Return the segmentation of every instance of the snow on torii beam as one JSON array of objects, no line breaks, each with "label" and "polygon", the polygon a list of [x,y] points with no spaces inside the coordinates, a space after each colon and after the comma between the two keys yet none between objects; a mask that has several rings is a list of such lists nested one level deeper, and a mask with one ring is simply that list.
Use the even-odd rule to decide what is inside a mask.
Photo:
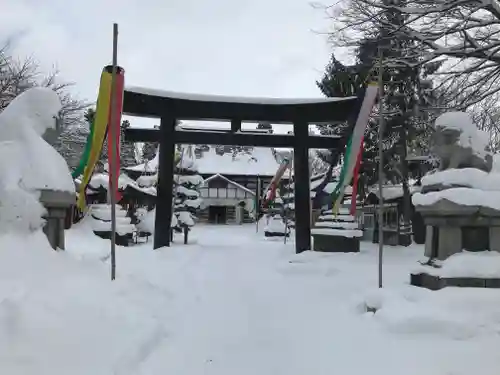
[{"label": "snow on torii beam", "polygon": [[[296,253],[311,249],[310,195],[308,148],[339,148],[339,138],[309,136],[308,124],[323,123],[338,123],[348,121],[354,122],[360,109],[364,94],[357,97],[318,99],[280,99],[234,98],[230,97],[186,94],[132,87],[125,89],[124,95],[123,114],[133,116],[161,118],[160,130],[140,129],[125,129],[125,139],[132,141],[158,141],[160,146],[154,243],[154,248],[170,246],[170,227],[172,211],[173,179],[174,168],[173,157],[176,143],[193,144],[216,144],[269,147],[293,147],[295,173]],[[284,135],[240,132],[242,121],[249,122],[293,123],[294,135]],[[211,130],[203,131],[176,130],[176,120],[196,120],[231,121],[231,130],[224,132]]]}]

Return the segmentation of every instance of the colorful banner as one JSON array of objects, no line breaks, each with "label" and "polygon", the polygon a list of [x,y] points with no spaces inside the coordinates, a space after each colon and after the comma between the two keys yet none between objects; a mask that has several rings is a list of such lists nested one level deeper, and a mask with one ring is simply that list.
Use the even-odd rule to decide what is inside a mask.
[{"label": "colorful banner", "polygon": [[84,151],[80,160],[79,164],[76,169],[72,172],[72,178],[74,179],[80,176],[84,171],[85,167],[87,164],[92,146],[92,142],[94,133],[94,122],[93,120],[90,124],[90,131],[87,137],[87,138]]},{"label": "colorful banner", "polygon": [[356,165],[354,170],[352,188],[350,215],[354,216],[356,212],[357,202],[358,186],[359,176],[362,159],[364,147],[363,146],[363,140],[362,138],[361,146],[359,151],[357,160]]},{"label": "colorful banner", "polygon": [[[108,120],[108,130],[107,134],[108,144],[108,163],[109,189],[113,185],[115,188],[116,203],[121,199],[121,195],[118,190],[119,188],[118,183],[120,172],[120,148],[121,118],[123,105],[124,83],[124,69],[118,66],[116,70],[115,87],[115,95],[114,108],[109,109]],[[109,65],[104,68],[104,74],[109,75],[111,83],[112,78],[113,66]],[[114,123],[110,122],[114,113]],[[116,151],[113,159],[113,149]],[[111,95],[110,97],[110,107],[111,105]],[[114,131],[114,138],[113,135],[112,128]],[[113,179],[114,184],[111,183]]]},{"label": "colorful banner", "polygon": [[365,130],[369,120],[370,115],[378,93],[378,86],[375,84],[371,84],[366,88],[363,101],[351,136],[347,145],[342,169],[339,177],[339,181],[332,195],[334,201],[333,212],[337,212],[343,197],[346,186],[351,182],[364,135]]},{"label": "colorful banner", "polygon": [[107,132],[110,109],[111,87],[111,76],[104,67],[101,76],[99,90],[93,126],[91,126],[92,134],[91,142],[87,160],[83,173],[77,204],[78,208],[83,211],[86,204],[85,198],[86,196],[85,192],[94,170],[96,164],[100,157],[102,149]]},{"label": "colorful banner", "polygon": [[276,196],[276,191],[279,183],[286,170],[290,167],[291,160],[288,158],[284,158],[270,184],[267,190],[263,200],[262,207],[265,208],[272,208],[273,203]]}]

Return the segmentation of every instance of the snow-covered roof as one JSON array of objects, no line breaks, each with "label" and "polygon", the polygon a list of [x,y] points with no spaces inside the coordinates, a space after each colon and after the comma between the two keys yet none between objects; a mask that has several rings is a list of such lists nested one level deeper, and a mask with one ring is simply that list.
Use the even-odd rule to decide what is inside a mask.
[{"label": "snow-covered roof", "polygon": [[[403,197],[403,189],[402,185],[386,185],[382,187],[383,196],[384,200],[391,200]],[[421,186],[411,185],[409,188],[410,194],[413,194],[421,190]],[[379,198],[379,192],[378,187],[373,187],[375,188],[369,189],[369,192],[375,194]]]},{"label": "snow-covered roof", "polygon": [[216,178],[220,178],[237,187],[242,190],[252,194],[255,195],[255,192],[251,190],[240,184],[239,184],[232,180],[220,174],[216,174],[214,175],[209,177],[204,180],[204,185],[210,181],[216,179]]},{"label": "snow-covered roof", "polygon": [[235,97],[218,95],[208,95],[188,93],[182,93],[170,91],[155,89],[141,87],[127,86],[125,91],[141,94],[162,97],[190,100],[204,101],[221,102],[265,104],[273,104],[277,105],[290,104],[296,104],[319,103],[329,102],[348,101],[356,99],[358,97],[345,97],[323,98],[306,98],[300,99],[278,98],[239,97]]},{"label": "snow-covered roof", "polygon": [[213,146],[208,151],[204,152],[201,158],[197,159],[198,169],[198,173],[203,174],[241,175],[270,176],[274,176],[279,166],[270,148],[255,147],[249,154],[243,153],[239,153],[234,159],[232,154],[226,153],[222,155],[217,155]]},{"label": "snow-covered roof", "polygon": [[[209,150],[203,153],[202,157],[196,160],[199,174],[208,174],[213,175],[218,173],[225,175],[249,175],[274,176],[278,169],[279,165],[274,156],[271,148],[256,147],[249,153],[238,153],[235,158],[231,153],[226,153],[222,155],[216,154],[215,147],[210,146]],[[126,168],[126,170],[144,173],[156,173],[158,168],[158,152],[155,157],[149,162]]]},{"label": "snow-covered roof", "polygon": [[125,168],[126,170],[131,171],[143,173],[156,173],[158,168],[158,164],[159,162],[158,157],[159,153],[157,152],[152,160],[148,161],[148,162]]}]

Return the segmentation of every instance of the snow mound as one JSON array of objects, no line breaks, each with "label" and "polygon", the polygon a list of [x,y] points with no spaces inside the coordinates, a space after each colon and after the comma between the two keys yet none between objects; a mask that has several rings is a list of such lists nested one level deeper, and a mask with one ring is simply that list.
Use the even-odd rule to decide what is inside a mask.
[{"label": "snow mound", "polygon": [[115,374],[136,373],[138,364],[156,344],[166,336],[162,324],[154,318],[145,301],[139,302],[131,298],[148,292],[122,278],[110,284],[108,266],[102,263],[79,262],[66,253],[53,251],[41,230],[21,238],[11,235],[0,236],[0,373],[13,375],[58,374],[82,375],[87,374]]},{"label": "snow mound", "polygon": [[41,217],[44,213],[44,209],[39,202],[39,190],[44,189],[69,192],[75,192],[75,186],[67,165],[62,156],[41,137],[45,131],[55,127],[56,118],[61,108],[61,104],[58,95],[53,90],[46,88],[33,88],[17,96],[0,114],[0,177],[0,197],[2,201],[0,208],[0,229],[7,231],[11,228],[33,230],[39,228],[44,224]]},{"label": "snow mound", "polygon": [[[154,233],[156,209],[149,211],[142,209],[143,210],[138,210],[138,215],[139,223],[136,224],[137,229],[140,231],[145,232]],[[175,222],[174,220],[175,224],[177,224],[176,220]],[[174,219],[174,214],[173,217]]]},{"label": "snow mound", "polygon": [[500,310],[500,305],[494,302],[498,295],[498,291],[492,290],[481,290],[446,288],[436,292],[414,287],[402,287],[393,289],[389,288],[372,291],[366,294],[359,305],[360,311],[366,311],[367,306],[371,310],[375,321],[392,334],[409,334],[421,336],[432,336],[455,340],[466,340],[478,336],[497,335],[500,329],[500,321],[498,317]]},{"label": "snow mound", "polygon": [[425,194],[417,193],[412,196],[412,201],[415,206],[423,206],[432,205],[443,199],[454,203],[458,205],[475,206],[491,208],[496,210],[500,210],[500,191],[485,191],[480,189],[464,188],[450,188],[450,189],[434,192],[430,192]]},{"label": "snow mound", "polygon": [[422,186],[436,185],[453,186],[468,186],[466,187],[457,187],[439,191],[429,192],[425,194],[417,193],[412,196],[413,205],[421,206],[432,205],[443,199],[445,199],[456,204],[470,206],[486,207],[500,210],[500,173],[492,172],[488,173],[474,168],[465,168],[463,169],[452,169],[436,172],[428,175],[422,178]]},{"label": "snow mound", "polygon": [[438,268],[419,266],[414,270],[415,273],[422,272],[442,277],[463,277],[496,278],[500,278],[500,253],[493,251],[470,252],[465,250],[459,253],[454,254],[445,260],[439,263],[442,268]]},{"label": "snow mound", "polygon": [[465,168],[463,169],[451,169],[440,171],[427,175],[422,178],[422,185],[426,186],[438,184],[449,185],[462,185],[487,191],[500,191],[500,173],[492,172],[488,173],[479,169],[471,168]]}]

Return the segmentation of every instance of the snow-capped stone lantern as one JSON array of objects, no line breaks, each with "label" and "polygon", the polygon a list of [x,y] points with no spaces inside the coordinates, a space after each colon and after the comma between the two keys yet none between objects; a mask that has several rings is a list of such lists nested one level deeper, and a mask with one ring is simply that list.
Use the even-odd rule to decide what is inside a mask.
[{"label": "snow-capped stone lantern", "polygon": [[60,154],[44,140],[43,136],[55,128],[59,113],[62,107],[58,94],[49,88],[34,87],[17,96],[0,114],[0,160],[4,161],[0,166],[0,194],[2,202],[0,206],[0,217],[3,230],[32,230],[43,229],[53,249],[64,249],[64,237],[65,221],[68,211],[76,202],[75,186],[66,162]]},{"label": "snow-capped stone lantern", "polygon": [[474,265],[481,262],[466,262],[472,266],[457,271],[456,264],[464,256],[470,257],[472,253],[477,259],[487,259],[497,255],[500,261],[500,254],[489,253],[485,258],[484,254],[489,251],[500,252],[500,174],[492,172],[493,158],[488,149],[488,135],[476,128],[468,114],[461,112],[448,112],[437,118],[434,133],[431,140],[431,151],[440,161],[439,167],[422,178],[422,192],[413,195],[413,202],[417,211],[422,215],[427,230],[425,249],[426,259],[411,276],[411,284],[433,289],[439,289],[446,286],[468,286],[491,287],[492,283],[500,283],[500,268],[497,276],[490,274],[486,277],[481,277],[481,271]]}]

